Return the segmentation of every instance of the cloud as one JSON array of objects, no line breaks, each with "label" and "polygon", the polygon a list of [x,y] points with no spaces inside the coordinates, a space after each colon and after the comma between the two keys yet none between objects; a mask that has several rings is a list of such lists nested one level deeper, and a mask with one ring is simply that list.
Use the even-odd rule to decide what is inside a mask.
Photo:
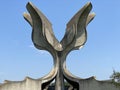
[{"label": "cloud", "polygon": [[34,45],[29,45],[30,48],[34,49],[40,54],[49,54],[49,52],[45,50],[39,50],[34,47]]},{"label": "cloud", "polygon": [[38,50],[39,53],[44,54],[49,54],[48,51],[42,50]]},{"label": "cloud", "polygon": [[34,45],[29,45],[30,48],[35,48]]}]

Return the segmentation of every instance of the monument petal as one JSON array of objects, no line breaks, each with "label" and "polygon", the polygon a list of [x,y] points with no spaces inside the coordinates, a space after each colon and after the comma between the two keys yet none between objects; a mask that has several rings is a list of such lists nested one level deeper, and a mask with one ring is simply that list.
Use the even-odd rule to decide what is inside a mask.
[{"label": "monument petal", "polygon": [[92,4],[89,2],[81,9],[79,9],[81,10],[77,12],[72,19],[68,22],[65,35],[61,42],[62,45],[65,50],[66,47],[69,51],[70,50],[78,49],[85,44],[87,37],[86,27],[94,17],[95,15],[94,13],[90,13],[90,12],[92,8]]},{"label": "monument petal", "polygon": [[62,50],[61,49],[61,45],[57,39],[56,39],[52,30],[52,25],[48,19],[41,13],[43,12],[40,12],[30,1],[26,6],[26,7],[30,14],[26,13],[24,13],[24,17],[32,27],[33,28],[32,33],[32,40],[36,48],[40,49],[47,50],[50,52],[53,50],[51,49],[54,49],[58,51]]}]

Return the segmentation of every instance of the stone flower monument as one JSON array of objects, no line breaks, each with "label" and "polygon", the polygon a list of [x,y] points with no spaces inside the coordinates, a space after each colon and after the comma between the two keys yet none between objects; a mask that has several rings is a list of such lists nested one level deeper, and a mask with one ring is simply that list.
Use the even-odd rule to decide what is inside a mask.
[{"label": "stone flower monument", "polygon": [[[26,7],[29,13],[24,13],[24,17],[31,26],[32,28],[32,41],[34,45],[37,49],[43,50],[47,50],[53,57],[54,64],[53,68],[50,72],[50,73],[43,77],[39,79],[33,79],[28,77],[24,79],[26,80],[20,81],[10,81],[6,80],[5,83],[1,84],[0,86],[0,90],[120,90],[120,87],[117,87],[109,81],[98,81],[93,77],[91,77],[87,79],[82,79],[75,76],[71,74],[72,73],[68,71],[66,67],[66,58],[70,51],[71,52],[73,50],[77,50],[82,47],[83,47],[87,39],[87,34],[86,27],[93,19],[95,15],[94,13],[90,13],[90,12],[92,8],[92,4],[89,2],[75,14],[71,20],[67,23],[66,32],[62,40],[59,42],[56,38],[52,30],[52,26],[50,22],[42,13],[42,12],[37,9],[33,4],[29,2]],[[55,84],[52,89],[51,87],[51,83],[54,79],[55,80]],[[70,84],[69,85],[67,89],[65,85],[65,81]]]}]

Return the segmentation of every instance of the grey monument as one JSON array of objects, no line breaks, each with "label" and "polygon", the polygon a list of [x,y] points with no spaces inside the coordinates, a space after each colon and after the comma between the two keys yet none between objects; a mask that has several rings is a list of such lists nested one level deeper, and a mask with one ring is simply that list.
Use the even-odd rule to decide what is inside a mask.
[{"label": "grey monument", "polygon": [[27,10],[28,10],[30,14],[26,13],[24,15],[25,19],[29,22],[32,27],[32,39],[34,46],[38,49],[46,50],[51,53],[52,57],[53,55],[54,63],[54,67],[50,73],[46,76],[42,78],[44,87],[46,87],[49,83],[55,79],[55,90],[64,90],[64,79],[74,87],[72,88],[76,88],[78,90],[80,85],[79,81],[78,81],[79,79],[70,73],[66,68],[66,58],[67,56],[70,51],[78,49],[82,47],[85,43],[87,38],[86,27],[90,21],[94,18],[95,14],[90,12],[92,8],[92,7],[91,3],[87,3],[72,19],[68,22],[65,35],[64,35],[63,39],[59,42],[55,37],[52,30],[52,26],[51,24],[45,16],[31,3],[28,3],[27,6]]},{"label": "grey monument", "polygon": [[[10,81],[6,80],[5,83],[1,84],[0,85],[0,90],[66,90],[65,82],[65,80],[69,83],[70,87],[67,90],[120,90],[120,87],[116,87],[110,80],[102,81],[98,81],[93,77],[88,78],[86,79],[82,79],[77,77],[73,75],[67,70],[66,65],[66,58],[70,51],[71,52],[73,50],[77,50],[82,47],[83,47],[85,43],[87,38],[87,34],[86,27],[90,22],[94,18],[95,14],[90,12],[92,8],[92,4],[90,2],[85,5],[82,9],[80,9],[68,23],[66,28],[66,32],[62,40],[59,42],[54,35],[53,31],[52,30],[52,26],[48,19],[42,14],[42,12],[37,9],[33,4],[29,2],[26,7],[29,13],[24,13],[24,17],[32,27],[32,40],[34,45],[37,49],[46,50],[53,56],[54,65],[52,71],[51,69],[50,73],[43,77],[39,79],[34,79],[27,77],[22,81]],[[53,80],[55,80],[55,84],[53,89],[50,89],[50,85]]]}]

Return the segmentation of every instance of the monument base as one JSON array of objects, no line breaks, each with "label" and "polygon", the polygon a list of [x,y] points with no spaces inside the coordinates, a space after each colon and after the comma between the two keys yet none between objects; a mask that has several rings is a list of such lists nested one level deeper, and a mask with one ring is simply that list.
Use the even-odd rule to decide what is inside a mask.
[{"label": "monument base", "polygon": [[[40,79],[34,79],[27,77],[28,78],[24,78],[26,79],[22,81],[5,81],[5,83],[1,84],[0,85],[0,90],[55,90],[54,84],[52,87],[52,85],[47,88],[46,86],[46,88],[42,88],[42,80]],[[94,78],[95,77],[89,77],[91,78],[83,79],[79,79],[79,83],[80,83],[79,89],[74,88],[72,88],[77,86],[73,86],[73,87],[68,85],[67,87],[66,85],[64,90],[120,90],[120,86],[115,86],[117,85],[113,84],[111,80],[99,81]]]}]

